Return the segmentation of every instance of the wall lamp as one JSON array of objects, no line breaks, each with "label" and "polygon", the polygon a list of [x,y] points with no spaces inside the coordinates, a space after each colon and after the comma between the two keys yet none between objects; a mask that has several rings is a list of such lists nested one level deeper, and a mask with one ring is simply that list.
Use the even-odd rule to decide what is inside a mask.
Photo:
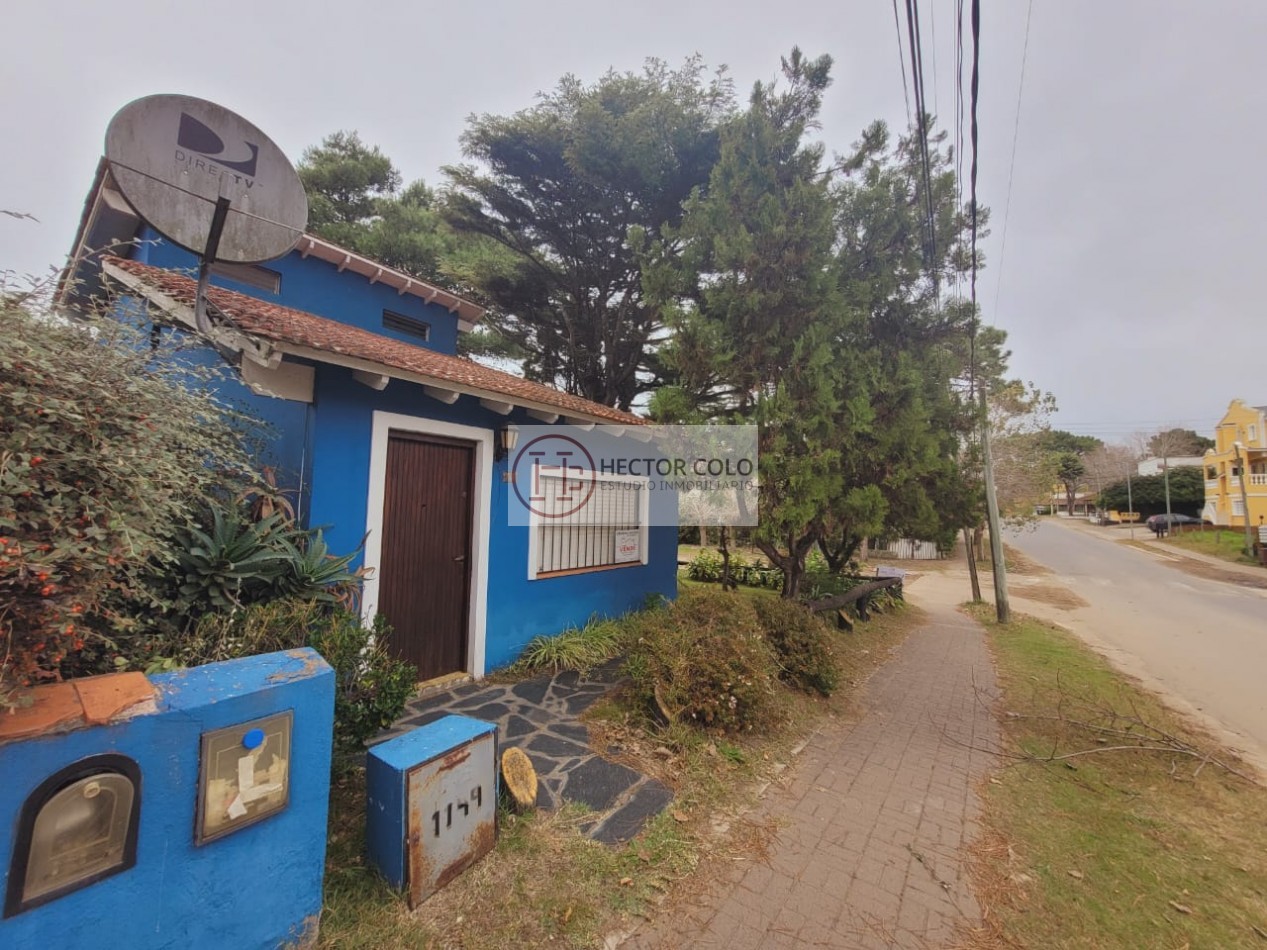
[{"label": "wall lamp", "polygon": [[496,431],[495,452],[495,458],[499,460],[506,459],[516,447],[518,440],[519,432],[518,427],[512,424],[504,427]]}]

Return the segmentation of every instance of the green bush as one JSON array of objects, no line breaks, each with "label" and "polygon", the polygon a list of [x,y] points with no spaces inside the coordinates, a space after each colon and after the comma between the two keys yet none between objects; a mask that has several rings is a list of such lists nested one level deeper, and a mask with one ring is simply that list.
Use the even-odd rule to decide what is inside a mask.
[{"label": "green bush", "polygon": [[777,655],[781,671],[780,678],[790,685],[807,692],[813,690],[827,697],[839,686],[840,668],[832,644],[833,633],[823,621],[799,604],[782,598],[754,598],[754,606],[768,641]]},{"label": "green bush", "polygon": [[625,666],[641,699],[675,717],[723,731],[756,730],[767,724],[774,712],[776,683],[779,670],[777,659],[763,632],[751,597],[714,590],[687,590],[673,604],[644,612],[631,621],[633,638]]},{"label": "green bush", "polygon": [[386,641],[390,629],[381,615],[377,616],[372,630],[365,628],[357,615],[336,607],[327,623],[309,631],[308,645],[321,654],[335,670],[335,742],[337,751],[352,752],[360,750],[366,740],[393,723],[404,709],[406,703],[416,690],[417,672],[415,667],[392,656],[387,650]]},{"label": "green bush", "polygon": [[687,575],[690,579],[703,582],[717,582],[721,580],[722,566],[722,560],[719,554],[704,549],[698,553],[687,566]]},{"label": "green bush", "polygon": [[342,607],[306,599],[287,599],[251,606],[233,613],[206,614],[182,645],[179,660],[187,666],[307,646],[319,652],[334,669],[336,685],[334,726],[336,750],[346,753],[359,750],[365,741],[397,719],[416,687],[416,668],[388,654],[386,644],[389,629],[380,616],[371,631],[363,626],[358,615]]},{"label": "green bush", "polygon": [[163,339],[152,349],[148,332],[116,319],[69,321],[52,313],[32,295],[10,294],[0,285],[0,539],[0,690],[59,676],[62,665],[95,638],[130,633],[167,607],[150,587],[155,565],[168,570],[175,562],[174,538],[192,523],[205,498],[219,490],[231,494],[253,481],[245,421],[218,400],[212,387],[188,386],[190,378],[209,378],[214,372],[189,365]]},{"label": "green bush", "polygon": [[[782,585],[782,572],[759,559],[750,562],[740,554],[734,553],[730,557],[731,575],[740,585],[769,589],[779,589]],[[719,553],[709,550],[699,552],[687,567],[687,577],[693,580],[714,583],[722,579],[723,562]]]}]

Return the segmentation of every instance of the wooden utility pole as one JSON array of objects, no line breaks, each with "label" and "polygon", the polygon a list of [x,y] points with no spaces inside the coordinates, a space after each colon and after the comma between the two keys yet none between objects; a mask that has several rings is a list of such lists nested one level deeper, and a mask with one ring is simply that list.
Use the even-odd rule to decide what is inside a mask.
[{"label": "wooden utility pole", "polygon": [[981,411],[981,445],[990,539],[990,545],[997,618],[1000,623],[1008,623],[1010,619],[1010,607],[1007,588],[1006,567],[1003,553],[1001,523],[996,493],[990,441],[988,407],[986,386],[980,386]]}]

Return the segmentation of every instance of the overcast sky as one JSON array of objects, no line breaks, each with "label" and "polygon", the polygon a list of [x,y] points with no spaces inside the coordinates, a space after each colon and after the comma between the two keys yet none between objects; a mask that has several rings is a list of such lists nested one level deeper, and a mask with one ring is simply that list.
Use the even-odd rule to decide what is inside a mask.
[{"label": "overcast sky", "polygon": [[[1267,330],[1259,284],[1267,267],[1267,56],[1267,4],[1251,0],[1034,0],[1005,249],[1001,254],[1027,9],[1025,0],[983,0],[979,197],[995,214],[979,289],[985,320],[1009,332],[1013,372],[1055,393],[1060,409],[1055,425],[1112,439],[1177,423],[1209,434],[1232,398],[1267,405]],[[590,81],[609,68],[636,70],[649,55],[675,63],[698,51],[710,65],[727,64],[742,96],[756,79],[774,79],[780,56],[798,43],[808,55],[832,54],[835,82],[825,104],[822,137],[835,150],[844,152],[871,119],[906,124],[891,0],[683,0],[614,4],[582,0],[447,2],[289,2],[189,4],[134,0],[129,3],[25,3],[7,10],[5,54],[0,60],[0,208],[34,214],[38,223],[0,215],[0,270],[44,272],[67,254],[110,116],[128,100],[158,92],[182,92],[223,103],[263,128],[292,159],[334,129],[355,129],[390,155],[405,176],[439,183],[439,167],[460,159],[458,140],[468,114],[516,112],[568,72]],[[923,2],[927,96],[948,125],[953,118],[954,0]]]}]

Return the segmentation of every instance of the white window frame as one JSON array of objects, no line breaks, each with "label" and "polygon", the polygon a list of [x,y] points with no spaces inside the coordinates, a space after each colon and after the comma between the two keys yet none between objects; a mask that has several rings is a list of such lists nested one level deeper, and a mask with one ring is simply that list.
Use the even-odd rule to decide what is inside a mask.
[{"label": "white window frame", "polygon": [[1232,498],[1232,509],[1231,514],[1235,517],[1245,517],[1245,508],[1243,499],[1237,498]]},{"label": "white window frame", "polygon": [[366,529],[367,533],[364,562],[368,575],[363,584],[362,619],[367,625],[372,623],[377,611],[382,549],[382,532],[388,443],[391,431],[405,431],[460,440],[473,443],[474,463],[471,545],[471,574],[468,627],[467,671],[478,678],[485,674],[488,577],[490,539],[494,445],[492,430],[381,411],[373,411]]},{"label": "white window frame", "polygon": [[648,551],[649,533],[649,509],[651,480],[647,478],[596,472],[591,470],[581,470],[573,477],[604,481],[642,485],[638,495],[638,520],[640,560],[547,572],[539,572],[537,568],[539,561],[541,528],[547,520],[533,507],[529,505],[529,536],[527,574],[528,580],[535,581],[642,566],[649,563]]}]

